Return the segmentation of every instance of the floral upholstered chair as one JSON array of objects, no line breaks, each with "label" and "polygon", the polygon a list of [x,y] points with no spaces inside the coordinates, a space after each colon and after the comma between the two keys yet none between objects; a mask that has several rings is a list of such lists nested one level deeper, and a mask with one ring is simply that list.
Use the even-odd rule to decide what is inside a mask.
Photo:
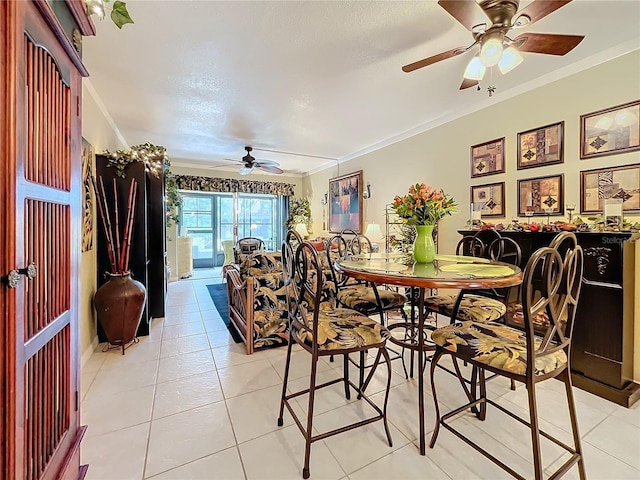
[{"label": "floral upholstered chair", "polygon": [[224,275],[227,281],[229,308],[229,319],[242,338],[246,346],[247,354],[252,354],[255,350],[288,344],[287,320],[288,316],[287,300],[284,282],[282,276],[282,266],[279,252],[256,251],[244,257],[240,265],[228,265],[224,267]]}]

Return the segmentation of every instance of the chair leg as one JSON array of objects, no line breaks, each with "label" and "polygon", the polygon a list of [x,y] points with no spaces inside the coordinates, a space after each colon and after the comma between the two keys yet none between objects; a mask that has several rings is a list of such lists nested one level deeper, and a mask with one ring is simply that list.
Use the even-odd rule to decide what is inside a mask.
[{"label": "chair leg", "polygon": [[343,377],[345,393],[345,398],[350,401],[350,397],[349,374],[349,358],[348,354],[344,354],[343,371]]},{"label": "chair leg", "polygon": [[283,384],[281,398],[279,416],[277,422],[278,426],[283,426],[283,416],[285,405],[285,399],[288,381],[288,376],[289,372],[292,349],[293,340],[290,336],[287,348],[287,355],[285,365],[285,370],[283,380]]},{"label": "chair leg", "polygon": [[486,400],[487,396],[485,370],[483,369],[479,369],[479,378],[480,398],[485,400],[480,404],[479,416],[477,417],[483,422],[486,418],[487,405]]},{"label": "chair leg", "polygon": [[357,399],[361,399],[364,384],[365,364],[367,352],[366,350],[359,351],[359,362],[360,360],[359,369],[359,383],[358,385],[360,390],[358,394]]},{"label": "chair leg", "polygon": [[513,392],[514,390],[515,392],[516,388],[515,380],[511,379],[510,382],[510,388]]},{"label": "chair leg", "polygon": [[436,442],[439,431],[440,423],[440,413],[435,384],[434,375],[438,361],[443,355],[442,351],[438,350],[437,349],[431,360],[430,374],[430,378],[431,386],[435,409],[436,417],[434,428],[430,442],[429,447],[433,448]]},{"label": "chair leg", "polygon": [[[481,399],[486,399],[486,378],[484,369],[478,367],[474,365],[472,368],[472,373],[470,382],[471,396],[470,401]],[[478,406],[472,406],[471,410],[479,420],[484,421],[486,417],[486,401],[484,401]],[[479,398],[477,395],[478,386],[479,388]]]},{"label": "chair leg", "polygon": [[568,367],[559,377],[564,381],[567,398],[574,442],[575,452],[581,456],[578,463],[579,476],[580,480],[586,480],[586,475],[580,437],[578,427],[577,418],[574,399],[570,374]]},{"label": "chair leg", "polygon": [[305,436],[305,455],[303,471],[303,478],[307,480],[310,476],[310,470],[309,466],[310,460],[310,454],[312,439],[313,418],[313,414],[315,395],[316,384],[317,364],[318,359],[317,355],[312,355],[312,362],[310,378],[309,391],[308,411],[307,416],[307,422]]},{"label": "chair leg", "polygon": [[527,384],[527,388],[529,407],[533,453],[533,458],[535,478],[537,480],[542,480],[543,473],[539,426],[537,411],[537,407],[535,389],[535,384]]},{"label": "chair leg", "polygon": [[[383,409],[383,421],[386,434],[389,446],[392,448],[393,444],[388,424],[387,413],[387,407],[390,390],[392,373],[391,362],[390,357],[386,348],[382,348],[381,350],[387,364],[387,372],[388,376]],[[375,365],[374,368],[375,371]]]}]

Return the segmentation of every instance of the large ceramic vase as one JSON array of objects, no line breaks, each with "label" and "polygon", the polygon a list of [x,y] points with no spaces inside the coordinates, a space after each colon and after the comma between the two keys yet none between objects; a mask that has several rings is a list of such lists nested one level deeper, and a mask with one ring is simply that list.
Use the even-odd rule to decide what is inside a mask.
[{"label": "large ceramic vase", "polygon": [[124,346],[134,340],[140,323],[146,300],[146,289],[141,283],[131,278],[129,272],[121,274],[107,274],[109,278],[108,282],[101,286],[94,295],[94,305],[97,313],[97,317],[110,345],[122,345],[124,355]]},{"label": "large ceramic vase", "polygon": [[413,246],[413,254],[415,262],[420,263],[426,263],[433,262],[435,255],[435,246],[433,238],[433,233],[434,225],[419,225],[415,227],[417,234]]}]

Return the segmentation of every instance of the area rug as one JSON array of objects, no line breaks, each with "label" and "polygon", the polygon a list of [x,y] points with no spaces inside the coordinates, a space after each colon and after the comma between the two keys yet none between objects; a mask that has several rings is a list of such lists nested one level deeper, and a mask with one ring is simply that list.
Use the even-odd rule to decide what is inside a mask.
[{"label": "area rug", "polygon": [[243,341],[234,327],[230,325],[230,322],[228,308],[228,297],[227,286],[226,282],[221,284],[217,284],[207,285],[207,288],[214,304],[221,317],[228,329],[232,337],[237,344]]}]

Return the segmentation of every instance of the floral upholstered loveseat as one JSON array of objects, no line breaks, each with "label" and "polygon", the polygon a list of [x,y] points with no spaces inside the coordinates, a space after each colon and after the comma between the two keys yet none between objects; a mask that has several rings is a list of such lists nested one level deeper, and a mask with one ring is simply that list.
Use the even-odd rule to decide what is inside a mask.
[{"label": "floral upholstered loveseat", "polygon": [[279,252],[256,251],[249,254],[240,256],[238,264],[225,266],[223,272],[227,282],[229,309],[229,319],[244,341],[247,354],[251,354],[256,350],[276,346],[288,344],[288,313],[286,293]]}]

